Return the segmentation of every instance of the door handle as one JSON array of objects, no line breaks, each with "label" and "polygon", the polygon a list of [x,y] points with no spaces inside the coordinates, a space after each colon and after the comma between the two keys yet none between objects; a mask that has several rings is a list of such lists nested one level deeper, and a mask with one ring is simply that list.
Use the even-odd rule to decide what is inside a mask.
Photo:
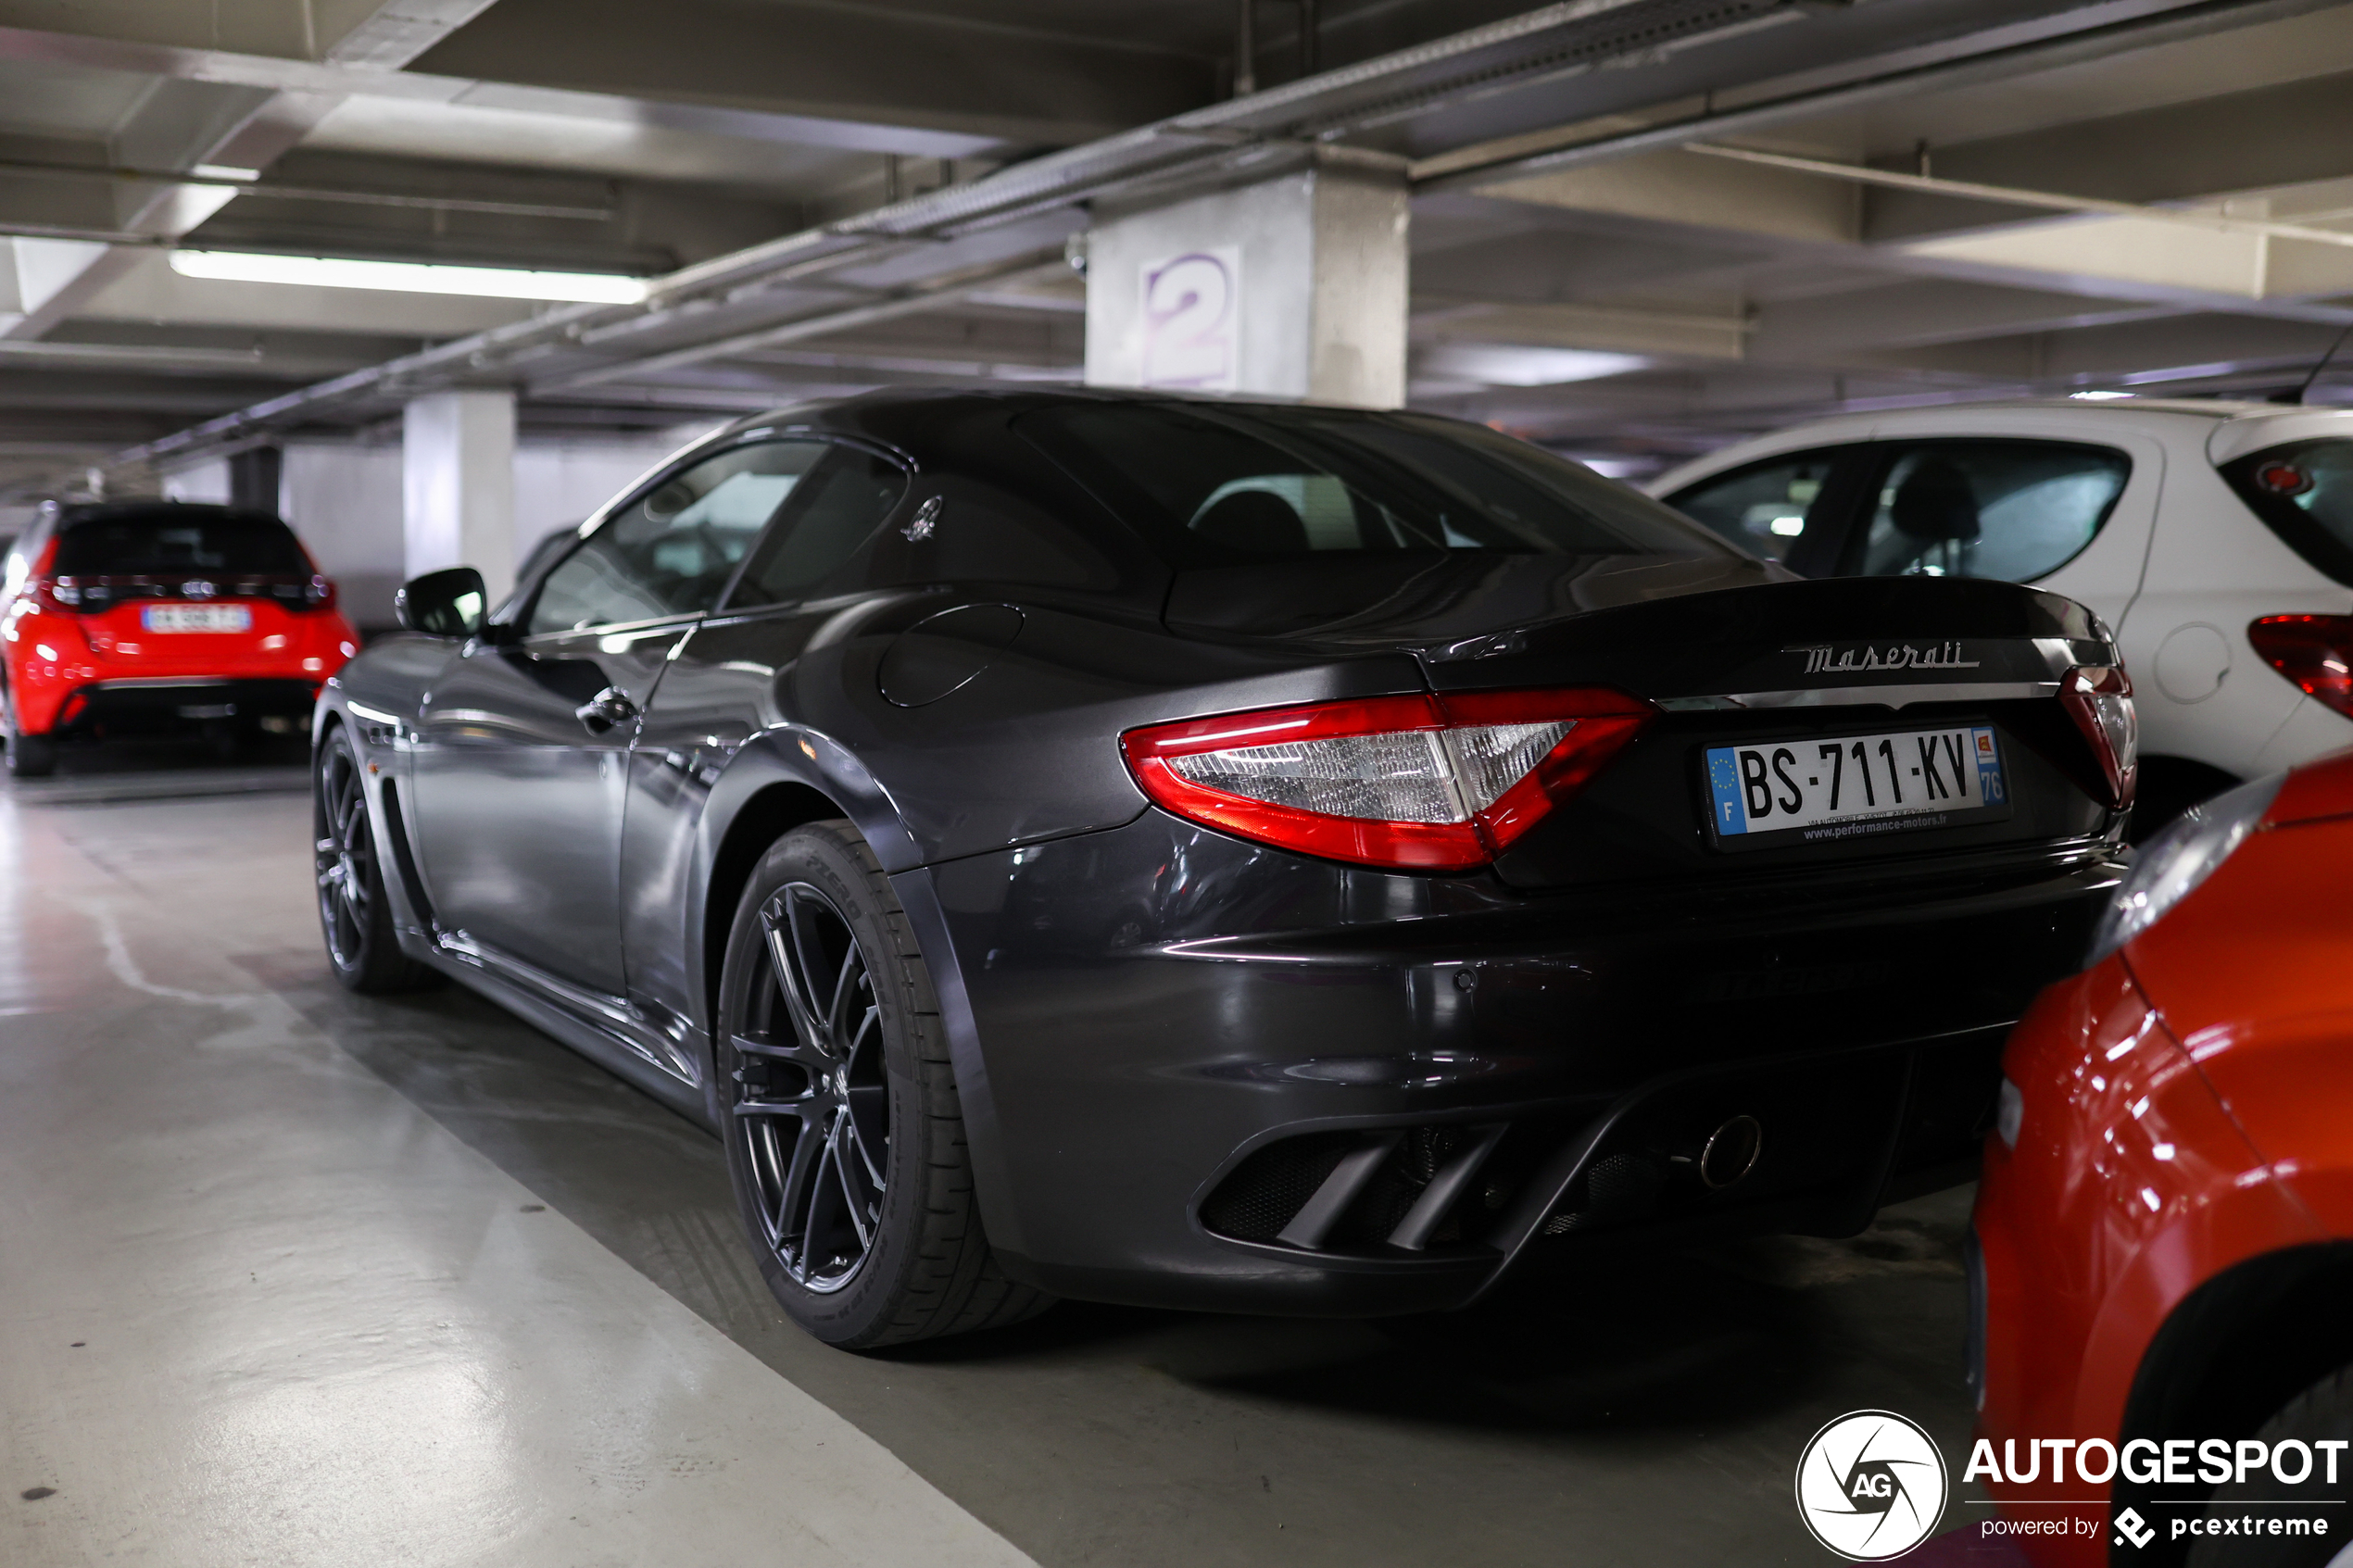
[{"label": "door handle", "polygon": [[600,734],[614,727],[627,723],[637,718],[640,710],[625,691],[616,686],[609,686],[574,709],[575,717],[591,731]]}]

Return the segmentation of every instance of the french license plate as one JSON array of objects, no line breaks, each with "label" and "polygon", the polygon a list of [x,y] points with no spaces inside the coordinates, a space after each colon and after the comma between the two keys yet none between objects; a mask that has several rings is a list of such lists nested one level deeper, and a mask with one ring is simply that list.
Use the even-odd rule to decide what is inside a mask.
[{"label": "french license plate", "polygon": [[142,623],[145,631],[157,633],[241,633],[250,630],[252,618],[249,607],[238,605],[153,605],[143,608]]},{"label": "french license plate", "polygon": [[2011,806],[1995,731],[1981,724],[1953,727],[1858,736],[1793,738],[1707,748],[1704,759],[1712,837],[1723,848],[1843,840],[2006,818]]}]

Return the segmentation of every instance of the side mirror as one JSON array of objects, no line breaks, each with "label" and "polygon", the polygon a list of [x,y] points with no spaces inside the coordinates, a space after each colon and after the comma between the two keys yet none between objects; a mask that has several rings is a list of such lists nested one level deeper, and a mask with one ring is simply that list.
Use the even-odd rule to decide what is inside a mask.
[{"label": "side mirror", "polygon": [[401,628],[433,636],[460,638],[474,635],[481,630],[488,604],[484,578],[476,569],[459,566],[427,573],[409,581],[396,593],[396,617]]}]

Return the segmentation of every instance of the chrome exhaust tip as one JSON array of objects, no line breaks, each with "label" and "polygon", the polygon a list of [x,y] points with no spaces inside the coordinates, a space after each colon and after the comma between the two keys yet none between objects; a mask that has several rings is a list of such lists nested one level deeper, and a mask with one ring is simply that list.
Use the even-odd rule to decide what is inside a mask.
[{"label": "chrome exhaust tip", "polygon": [[1697,1170],[1703,1184],[1712,1190],[1730,1188],[1747,1176],[1755,1167],[1762,1152],[1763,1135],[1761,1124],[1755,1118],[1743,1114],[1729,1119],[1709,1135],[1697,1161]]}]

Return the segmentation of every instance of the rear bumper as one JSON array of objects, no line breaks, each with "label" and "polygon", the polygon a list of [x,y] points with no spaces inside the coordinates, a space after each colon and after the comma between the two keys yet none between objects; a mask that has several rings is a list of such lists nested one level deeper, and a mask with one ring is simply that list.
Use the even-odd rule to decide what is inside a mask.
[{"label": "rear bumper", "polygon": [[74,687],[58,702],[51,734],[160,730],[220,720],[244,723],[268,717],[307,721],[316,700],[319,682],[307,678],[262,678],[156,677],[88,682]]},{"label": "rear bumper", "polygon": [[[1347,1315],[1444,1309],[1469,1301],[1506,1273],[1713,1229],[1852,1234],[1890,1198],[1966,1179],[1993,1105],[2003,1035],[2039,986],[2072,968],[2116,867],[2095,847],[2028,865],[1954,862],[1875,890],[1856,878],[1754,880],[1733,893],[1514,895],[1491,879],[1390,876],[1258,849],[1150,812],[1125,828],[904,873],[900,885],[939,977],[994,1241],[1015,1271],[1059,1294],[1162,1306]],[[1712,1189],[1692,1170],[1708,1135],[1741,1115],[1763,1126],[1763,1150],[1743,1180]]]}]

